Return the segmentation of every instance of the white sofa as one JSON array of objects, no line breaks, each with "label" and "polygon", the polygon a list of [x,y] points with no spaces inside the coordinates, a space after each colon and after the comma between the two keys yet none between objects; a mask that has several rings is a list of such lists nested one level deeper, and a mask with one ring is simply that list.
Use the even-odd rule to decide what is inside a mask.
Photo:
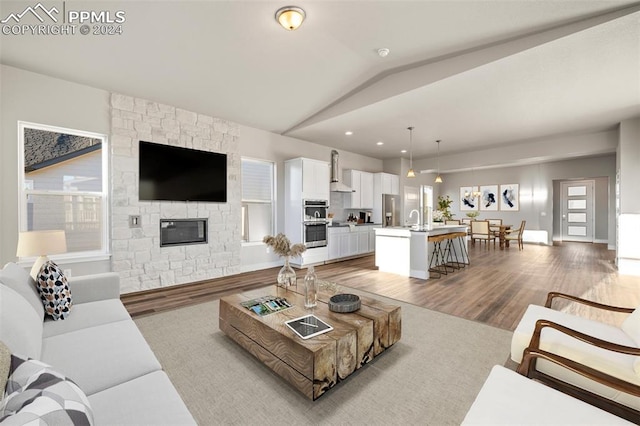
[{"label": "white sofa", "polygon": [[462,425],[611,425],[629,425],[634,424],[623,419],[521,375],[513,371],[500,366],[494,366],[490,374],[465,417]]},{"label": "white sofa", "polygon": [[163,424],[180,425],[195,424],[195,421],[142,335],[119,299],[119,279],[116,273],[107,273],[69,279],[69,285],[73,300],[73,305],[68,319],[55,321],[44,318],[44,310],[33,280],[24,269],[13,263],[8,263],[0,272],[0,339],[14,355],[36,359],[48,364],[75,382],[88,397],[96,425],[122,425]]}]

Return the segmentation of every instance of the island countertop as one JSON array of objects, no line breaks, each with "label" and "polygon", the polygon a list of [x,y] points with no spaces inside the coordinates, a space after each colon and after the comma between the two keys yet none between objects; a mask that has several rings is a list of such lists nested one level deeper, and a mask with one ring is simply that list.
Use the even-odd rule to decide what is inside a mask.
[{"label": "island countertop", "polygon": [[414,233],[430,236],[439,235],[455,232],[466,232],[468,225],[443,225],[441,226],[426,226],[418,227],[414,226],[410,227],[386,227],[375,229],[376,235],[382,235],[396,237],[410,237]]},{"label": "island countertop", "polygon": [[[409,227],[388,227],[375,229],[376,240],[375,245],[375,265],[382,271],[423,279],[429,279],[429,268],[434,244],[428,242],[428,237],[438,235],[454,233],[467,233],[468,225],[443,225],[441,226]],[[453,245],[452,249],[456,252],[456,257],[468,263],[467,251]]]}]

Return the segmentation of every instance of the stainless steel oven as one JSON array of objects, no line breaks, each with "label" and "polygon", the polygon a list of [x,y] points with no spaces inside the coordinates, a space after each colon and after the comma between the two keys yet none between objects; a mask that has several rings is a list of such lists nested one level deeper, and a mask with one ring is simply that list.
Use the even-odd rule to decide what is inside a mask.
[{"label": "stainless steel oven", "polygon": [[307,248],[324,247],[327,245],[327,229],[328,225],[326,221],[316,221],[312,222],[303,222],[303,233],[304,243]]},{"label": "stainless steel oven", "polygon": [[325,247],[327,243],[328,224],[327,219],[327,215],[329,204],[328,200],[304,200],[303,205],[303,242],[307,248],[321,247]]},{"label": "stainless steel oven", "polygon": [[304,222],[323,221],[327,222],[327,215],[329,204],[328,200],[303,200],[303,212]]}]

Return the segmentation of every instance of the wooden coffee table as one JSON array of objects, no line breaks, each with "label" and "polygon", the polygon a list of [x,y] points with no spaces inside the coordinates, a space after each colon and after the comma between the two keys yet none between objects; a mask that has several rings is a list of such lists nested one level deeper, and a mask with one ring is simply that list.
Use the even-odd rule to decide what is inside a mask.
[{"label": "wooden coffee table", "polygon": [[[237,343],[310,399],[315,400],[331,388],[390,347],[401,338],[401,307],[387,304],[372,298],[360,296],[362,305],[355,313],[336,313],[329,311],[327,304],[331,294],[320,292],[318,306],[312,309],[305,309],[302,288],[291,287],[287,290],[276,286],[265,287],[260,296],[276,296],[285,298],[295,307],[261,317],[239,304],[254,297],[242,293],[225,297],[220,300],[219,328]],[[312,313],[334,327],[333,331],[305,340],[299,337],[285,325],[285,321],[303,316]]]}]

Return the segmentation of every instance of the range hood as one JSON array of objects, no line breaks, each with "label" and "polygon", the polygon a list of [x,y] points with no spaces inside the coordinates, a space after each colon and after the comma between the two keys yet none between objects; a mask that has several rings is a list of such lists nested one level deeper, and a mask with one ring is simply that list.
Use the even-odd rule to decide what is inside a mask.
[{"label": "range hood", "polygon": [[339,175],[339,154],[337,150],[331,150],[331,171],[330,192],[339,192],[348,193],[355,192],[353,189],[339,181],[338,177]]}]

